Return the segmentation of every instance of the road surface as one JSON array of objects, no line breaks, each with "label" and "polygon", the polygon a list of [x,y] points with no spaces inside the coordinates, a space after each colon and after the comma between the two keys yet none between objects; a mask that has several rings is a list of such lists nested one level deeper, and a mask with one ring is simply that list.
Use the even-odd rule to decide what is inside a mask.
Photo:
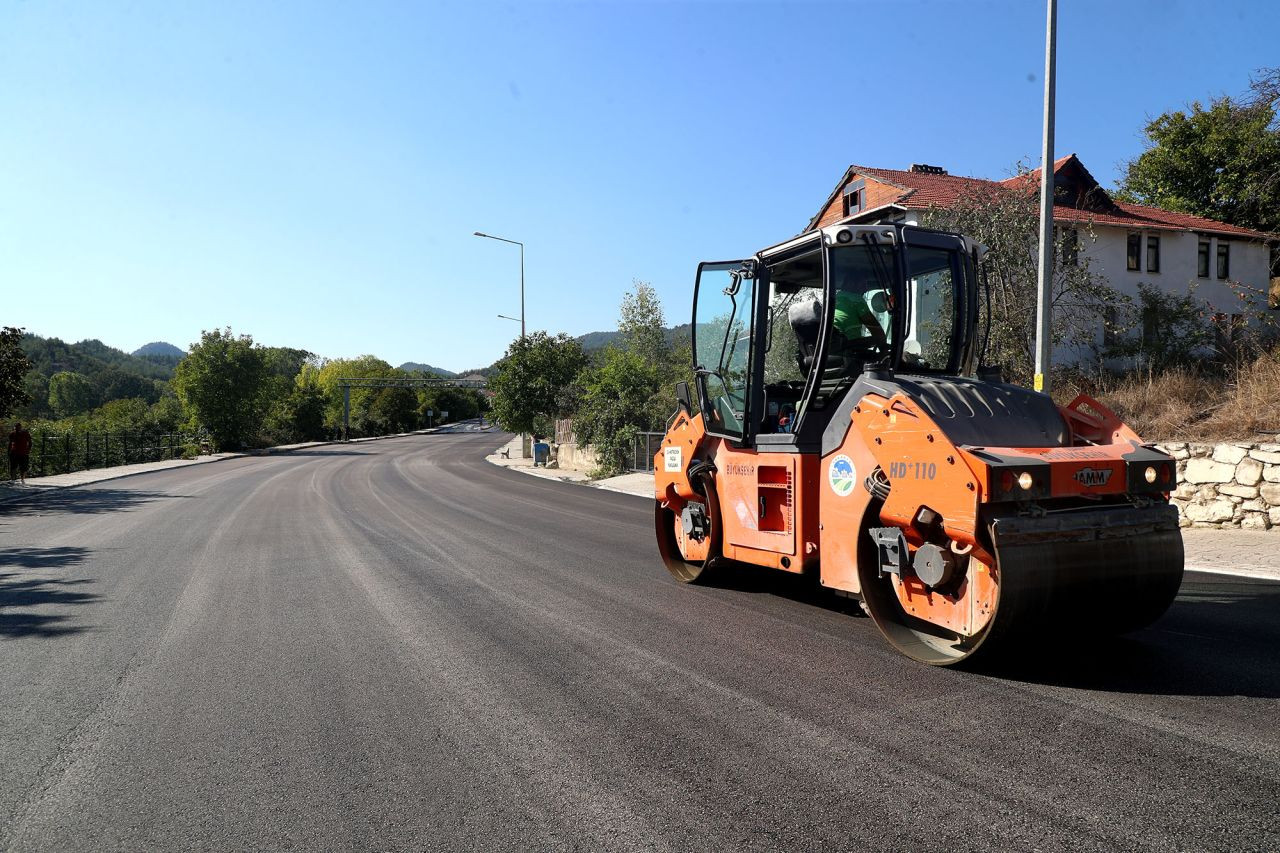
[{"label": "road surface", "polygon": [[21,850],[359,849],[1230,850],[1280,850],[1280,583],[1191,574],[1173,611],[1153,629],[1089,653],[1084,660],[992,675],[928,669],[893,653],[868,621],[788,578],[752,573],[721,589],[677,586],[657,560],[649,501],[499,470],[481,459],[503,436],[465,433],[413,437],[185,468],[54,493],[0,510],[0,846]]}]

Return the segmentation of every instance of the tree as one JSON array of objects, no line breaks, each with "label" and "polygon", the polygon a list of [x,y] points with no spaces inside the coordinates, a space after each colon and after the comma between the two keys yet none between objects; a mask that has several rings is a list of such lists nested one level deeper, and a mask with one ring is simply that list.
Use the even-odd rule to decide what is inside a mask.
[{"label": "tree", "polygon": [[450,421],[464,420],[476,417],[483,411],[483,399],[478,391],[472,389],[444,386],[420,389],[418,394],[419,400],[418,409],[419,421],[423,426],[428,424],[427,410],[434,412],[429,419],[435,424],[441,423],[441,412],[447,412]]},{"label": "tree", "polygon": [[268,376],[268,368],[261,348],[256,348],[250,335],[236,336],[228,329],[203,332],[201,342],[192,345],[189,352],[176,369],[174,387],[183,405],[210,434],[219,449],[239,448],[255,436],[262,425],[265,411],[264,389]]},{"label": "tree", "polygon": [[[929,227],[958,231],[973,237],[990,248],[984,264],[990,285],[990,299],[980,298],[982,321],[991,325],[984,363],[1002,366],[1007,380],[1029,386],[1033,376],[1038,260],[1038,215],[1039,177],[1020,170],[1026,179],[1010,186],[992,185],[968,192],[953,208],[927,210],[922,223]],[[1074,235],[1071,229],[1055,228],[1055,258],[1071,257],[1074,263],[1055,262],[1051,294],[1053,317],[1051,335],[1053,346],[1077,349],[1095,346],[1104,320],[1126,304],[1125,299],[1107,284],[1105,278],[1091,271],[1087,253],[1076,252],[1077,239],[1094,239],[1089,223],[1082,223]]]},{"label": "tree", "polygon": [[575,439],[597,449],[600,462],[599,475],[612,475],[621,471],[638,432],[660,429],[675,407],[674,386],[676,381],[689,378],[691,357],[686,346],[673,348],[666,339],[664,314],[654,290],[647,282],[635,281],[631,292],[624,295],[619,312],[620,347],[607,346],[576,383],[577,401],[574,423]]},{"label": "tree", "polygon": [[581,380],[582,390],[581,403],[574,419],[574,433],[577,440],[596,449],[599,461],[598,475],[611,476],[621,472],[637,432],[654,428],[660,421],[655,422],[655,392],[661,381],[660,365],[647,361],[637,352],[609,346],[602,351],[599,364],[587,370]]},{"label": "tree", "polygon": [[0,417],[7,417],[16,407],[26,404],[31,399],[26,389],[24,379],[26,374],[33,366],[22,348],[23,329],[13,327],[4,327],[0,332]]},{"label": "tree", "polygon": [[618,328],[625,348],[652,364],[658,364],[668,357],[670,349],[665,336],[665,316],[655,290],[649,283],[633,279],[633,289],[624,295],[620,307]]},{"label": "tree", "polygon": [[[344,392],[338,381],[344,378],[390,378],[404,374],[392,368],[390,364],[372,355],[366,355],[353,359],[336,359],[320,362],[309,360],[304,363],[294,382],[300,388],[314,387],[320,389],[325,398],[324,421],[326,427],[334,431],[342,430],[344,413]],[[378,434],[380,426],[372,410],[380,389],[372,388],[351,388],[350,393],[350,426],[353,436]]]},{"label": "tree", "polygon": [[1276,122],[1275,104],[1280,93],[1280,68],[1261,69],[1253,82],[1251,96],[1243,99],[1217,98],[1206,107],[1196,101],[1186,110],[1168,111],[1149,122],[1144,129],[1149,148],[1128,163],[1116,195],[1120,199],[1203,216],[1242,227],[1269,232],[1280,231],[1280,129]]},{"label": "tree", "polygon": [[1204,319],[1210,312],[1209,306],[1195,296],[1193,285],[1185,294],[1167,293],[1158,287],[1144,282],[1138,284],[1139,297],[1126,324],[1139,329],[1141,334],[1120,338],[1109,349],[1110,355],[1133,357],[1138,364],[1158,374],[1173,366],[1193,366],[1203,361],[1205,352],[1215,343],[1213,329]]},{"label": "tree", "polygon": [[81,374],[68,371],[60,371],[49,378],[48,404],[56,416],[62,418],[82,414],[93,408],[97,402],[98,396],[91,382]]},{"label": "tree", "polygon": [[534,432],[536,419],[547,420],[567,413],[562,395],[572,383],[585,362],[583,351],[577,341],[562,333],[553,337],[541,330],[518,339],[511,344],[488,381],[488,387],[494,393],[492,408],[494,417],[504,429],[514,432]]},{"label": "tree", "polygon": [[378,389],[373,397],[369,412],[369,422],[377,433],[388,434],[405,432],[417,428],[417,396],[411,388],[390,387]]}]

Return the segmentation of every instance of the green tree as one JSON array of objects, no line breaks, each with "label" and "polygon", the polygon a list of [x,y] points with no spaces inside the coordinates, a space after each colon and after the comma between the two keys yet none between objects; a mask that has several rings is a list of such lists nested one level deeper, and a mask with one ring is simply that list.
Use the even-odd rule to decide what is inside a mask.
[{"label": "green tree", "polygon": [[326,396],[317,386],[294,387],[286,397],[273,399],[266,418],[265,427],[268,439],[274,443],[282,444],[303,441],[323,440],[326,436],[325,416]]},{"label": "green tree", "polygon": [[31,399],[27,391],[24,379],[27,373],[33,366],[22,347],[23,329],[13,327],[4,327],[0,334],[0,417],[7,417],[16,407],[26,404]]},{"label": "green tree", "polygon": [[82,414],[94,408],[98,398],[92,383],[83,375],[68,371],[60,371],[49,378],[48,403],[55,415],[60,418]]},{"label": "green tree", "polygon": [[649,283],[633,279],[633,289],[624,295],[619,310],[619,329],[624,348],[651,364],[660,364],[668,358],[670,350],[665,333],[665,316],[655,290]]},{"label": "green tree", "polygon": [[264,354],[248,335],[236,336],[228,329],[203,332],[201,341],[191,346],[189,353],[178,365],[173,385],[185,408],[210,434],[219,449],[239,448],[256,436],[262,424],[265,412],[264,390],[269,374]]},{"label": "green tree", "polygon": [[404,432],[417,428],[418,406],[417,396],[411,388],[388,387],[376,390],[369,411],[369,421],[374,431],[380,434],[390,434]]},{"label": "green tree", "polygon": [[563,395],[584,365],[585,358],[579,342],[562,333],[553,337],[545,332],[539,331],[518,339],[510,345],[488,381],[488,386],[494,395],[492,403],[493,416],[504,429],[514,432],[534,432],[536,420],[545,420],[567,414]]},{"label": "green tree", "polygon": [[447,412],[449,421],[458,421],[478,417],[484,410],[483,396],[473,389],[445,386],[423,389],[419,393],[419,421],[425,427],[428,423],[427,410],[432,411],[431,421],[435,424],[441,424],[441,412]]},{"label": "green tree", "polygon": [[599,363],[586,371],[581,379],[582,394],[579,408],[574,418],[574,431],[577,441],[595,447],[599,460],[598,476],[611,476],[623,470],[637,432],[656,427],[654,398],[661,379],[660,365],[646,360],[638,352],[609,346],[602,351]]},{"label": "green tree", "polygon": [[635,281],[631,292],[624,295],[619,312],[620,347],[608,346],[599,355],[593,365],[584,371],[576,384],[577,400],[574,428],[576,440],[596,448],[600,461],[598,474],[606,476],[620,472],[631,454],[635,433],[660,429],[675,407],[674,385],[677,380],[691,378],[691,357],[687,345],[672,347],[666,336],[664,313],[652,287],[645,282]]},{"label": "green tree", "polygon": [[1204,355],[1215,342],[1212,327],[1205,321],[1211,308],[1196,296],[1192,285],[1185,294],[1168,293],[1156,286],[1143,282],[1138,284],[1139,296],[1136,305],[1131,306],[1124,324],[1135,329],[1140,333],[1119,338],[1109,349],[1108,355],[1131,357],[1141,366],[1158,373],[1175,366],[1196,366],[1204,360]]},{"label": "green tree", "polygon": [[1196,101],[1186,109],[1167,112],[1147,123],[1144,132],[1149,148],[1128,163],[1116,196],[1120,199],[1213,218],[1230,224],[1268,232],[1280,231],[1280,129],[1277,125],[1275,107],[1280,88],[1280,68],[1262,69],[1253,83],[1251,96],[1243,99],[1217,98],[1206,107]]},{"label": "green tree", "polygon": [[[990,287],[990,299],[980,298],[982,319],[979,334],[986,332],[985,323],[990,322],[985,364],[1001,366],[1008,381],[1030,386],[1033,378],[1038,261],[1038,213],[1039,177],[1020,170],[1028,178],[1012,187],[993,185],[969,192],[952,208],[927,210],[922,222],[924,226],[957,231],[973,237],[990,248],[984,263]],[[1127,299],[1110,287],[1105,278],[1092,270],[1087,253],[1075,251],[1078,242],[1095,239],[1087,221],[1072,229],[1055,228],[1055,258],[1074,257],[1074,263],[1055,262],[1051,293],[1053,312],[1052,345],[1080,349],[1095,347],[1105,318],[1123,312]]]},{"label": "green tree", "polygon": [[[342,430],[344,410],[344,393],[338,382],[344,378],[391,378],[401,374],[384,361],[372,355],[365,355],[354,359],[335,359],[321,362],[309,361],[304,364],[295,381],[298,387],[314,387],[320,389],[325,398],[324,421],[326,427],[335,432]],[[379,434],[379,421],[372,410],[381,388],[353,388],[350,392],[350,429],[353,436]]]}]

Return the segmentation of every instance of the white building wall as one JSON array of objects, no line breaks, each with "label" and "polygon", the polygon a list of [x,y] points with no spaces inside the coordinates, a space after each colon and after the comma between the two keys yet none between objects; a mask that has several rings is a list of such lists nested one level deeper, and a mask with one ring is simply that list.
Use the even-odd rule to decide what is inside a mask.
[{"label": "white building wall", "polygon": [[[1114,290],[1137,300],[1139,282],[1151,283],[1168,293],[1186,294],[1190,285],[1195,284],[1195,297],[1208,303],[1213,313],[1240,314],[1248,310],[1238,297],[1236,291],[1217,277],[1217,251],[1220,238],[1230,244],[1229,279],[1256,290],[1257,309],[1265,309],[1270,278],[1270,250],[1264,243],[1240,239],[1210,237],[1209,277],[1205,278],[1197,276],[1200,233],[1148,229],[1136,232],[1128,228],[1095,224],[1092,228],[1095,239],[1091,241],[1085,227],[1080,225],[1080,255],[1089,259],[1091,271],[1104,277]],[[1084,363],[1093,361],[1096,353],[1087,347],[1075,349],[1057,346],[1052,359],[1057,363]],[[1140,269],[1135,271],[1127,269],[1127,242],[1129,233],[1141,233]],[[1160,237],[1160,270],[1156,272],[1147,271],[1147,235]],[[908,210],[901,219],[908,224],[919,225],[920,215],[916,210]],[[1101,350],[1103,342],[1103,325],[1100,317],[1095,345]]]},{"label": "white building wall", "polygon": [[[1094,225],[1096,240],[1091,243],[1081,228],[1081,254],[1089,257],[1092,271],[1106,277],[1110,285],[1119,292],[1137,298],[1139,282],[1151,284],[1169,293],[1185,294],[1193,283],[1196,297],[1209,303],[1214,311],[1229,314],[1244,311],[1233,289],[1216,277],[1219,237],[1210,237],[1209,278],[1199,278],[1197,265],[1200,234],[1186,232],[1152,231],[1131,232],[1125,228]],[[1265,244],[1238,239],[1226,239],[1230,247],[1229,279],[1255,289],[1265,296],[1269,281],[1269,251]],[[1141,233],[1140,271],[1127,270],[1127,242],[1129,233]],[[1160,271],[1147,271],[1147,238],[1150,234],[1160,237]]]}]

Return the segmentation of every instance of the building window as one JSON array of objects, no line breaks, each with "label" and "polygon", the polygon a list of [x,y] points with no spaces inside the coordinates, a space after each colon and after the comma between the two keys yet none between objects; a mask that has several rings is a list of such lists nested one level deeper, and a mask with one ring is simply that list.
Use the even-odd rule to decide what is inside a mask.
[{"label": "building window", "polygon": [[860,212],[865,206],[865,183],[864,179],[858,179],[844,189],[842,207],[844,217]]},{"label": "building window", "polygon": [[1147,236],[1147,271],[1152,273],[1159,272],[1160,264],[1160,236],[1152,235]]},{"label": "building window", "polygon": [[1220,239],[1219,238],[1217,250],[1217,279],[1226,279],[1230,276],[1229,265],[1229,243]]},{"label": "building window", "polygon": [[1078,266],[1079,260],[1079,234],[1077,229],[1070,229],[1065,232],[1062,244],[1062,262],[1064,266]]},{"label": "building window", "polygon": [[1199,242],[1197,262],[1197,276],[1203,278],[1208,278],[1210,274],[1210,241],[1206,238],[1201,238]]},{"label": "building window", "polygon": [[1141,235],[1137,233],[1130,233],[1128,236],[1127,269],[1131,271],[1139,271],[1141,268]]}]

